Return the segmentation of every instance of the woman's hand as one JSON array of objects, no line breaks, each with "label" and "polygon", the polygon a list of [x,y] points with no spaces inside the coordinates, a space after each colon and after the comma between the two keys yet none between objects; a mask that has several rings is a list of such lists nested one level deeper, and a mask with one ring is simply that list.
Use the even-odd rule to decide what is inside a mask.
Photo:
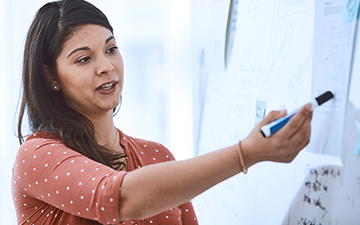
[{"label": "woman's hand", "polygon": [[311,128],[310,124],[312,117],[311,104],[309,103],[302,108],[297,114],[293,116],[285,126],[277,132],[268,138],[263,137],[260,131],[261,127],[269,123],[274,120],[286,115],[286,111],[272,111],[259,123],[241,143],[241,150],[243,155],[246,168],[248,168],[254,164],[263,161],[286,162],[291,162],[302,149],[309,143],[310,139]]}]

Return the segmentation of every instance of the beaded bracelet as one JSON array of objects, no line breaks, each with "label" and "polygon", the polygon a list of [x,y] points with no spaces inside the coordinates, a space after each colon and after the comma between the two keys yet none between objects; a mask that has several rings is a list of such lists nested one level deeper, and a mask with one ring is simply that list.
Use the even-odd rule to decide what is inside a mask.
[{"label": "beaded bracelet", "polygon": [[242,171],[245,175],[247,172],[247,168],[245,166],[242,155],[241,150],[241,141],[240,139],[238,146],[238,152],[239,154],[240,162],[242,169]]}]

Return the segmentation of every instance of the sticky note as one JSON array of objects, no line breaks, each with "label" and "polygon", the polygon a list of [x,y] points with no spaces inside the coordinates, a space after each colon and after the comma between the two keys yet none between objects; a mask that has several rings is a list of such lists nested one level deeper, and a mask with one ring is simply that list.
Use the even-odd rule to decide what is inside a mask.
[{"label": "sticky note", "polygon": [[237,14],[238,2],[240,1],[236,0],[231,0],[229,12],[227,28],[226,35],[225,52],[224,57],[225,55],[225,67],[227,68],[229,63],[233,48],[236,30]]},{"label": "sticky note", "polygon": [[360,0],[348,0],[345,8],[344,19],[347,23],[348,22],[358,19],[359,14],[359,10]]},{"label": "sticky note", "polygon": [[256,108],[255,125],[259,123],[264,117],[266,112],[266,101],[257,100],[256,107]]},{"label": "sticky note", "polygon": [[358,155],[359,157],[360,155],[360,124],[356,124],[359,126],[357,126],[358,128],[358,140],[354,150],[354,154]]}]

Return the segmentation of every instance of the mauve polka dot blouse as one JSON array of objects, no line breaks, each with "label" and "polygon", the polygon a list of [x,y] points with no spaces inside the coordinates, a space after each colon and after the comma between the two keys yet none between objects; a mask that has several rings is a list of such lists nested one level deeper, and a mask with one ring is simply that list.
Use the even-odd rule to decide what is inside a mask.
[{"label": "mauve polka dot blouse", "polygon": [[[119,205],[122,180],[127,172],[123,171],[118,171],[94,161],[67,147],[60,141],[42,133],[34,133],[28,137],[18,150],[13,169],[12,184],[12,193],[17,215],[18,224],[40,225],[44,224],[69,225],[89,225],[87,219],[95,220],[102,224],[151,225],[197,225],[197,219],[192,204],[189,202],[176,208],[172,208],[156,216],[142,220],[133,220],[122,222],[119,216]],[[124,147],[127,157],[128,172],[146,165],[175,160],[169,150],[159,143],[130,137],[119,131],[121,138],[120,144]]]}]

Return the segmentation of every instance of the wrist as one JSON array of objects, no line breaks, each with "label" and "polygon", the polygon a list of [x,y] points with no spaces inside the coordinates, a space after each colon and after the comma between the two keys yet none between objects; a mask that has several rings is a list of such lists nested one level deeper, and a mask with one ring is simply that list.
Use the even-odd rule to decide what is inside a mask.
[{"label": "wrist", "polygon": [[248,168],[244,162],[244,158],[242,152],[241,139],[238,143],[237,147],[239,159],[241,168],[241,170],[245,175],[247,172],[247,170]]},{"label": "wrist", "polygon": [[[255,164],[259,162],[264,161],[261,156],[260,152],[256,151],[259,149],[253,149],[253,147],[257,145],[250,143],[249,144],[247,139],[242,140],[244,141],[240,141],[239,142],[241,149],[242,156],[244,163],[244,167],[248,169],[250,167]],[[241,145],[240,143],[241,142]]]}]

